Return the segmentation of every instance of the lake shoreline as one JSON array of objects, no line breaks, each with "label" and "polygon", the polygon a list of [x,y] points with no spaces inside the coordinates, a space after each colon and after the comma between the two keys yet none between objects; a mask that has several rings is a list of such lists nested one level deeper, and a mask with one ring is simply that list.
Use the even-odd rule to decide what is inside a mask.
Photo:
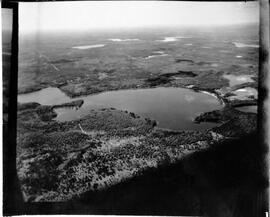
[{"label": "lake shoreline", "polygon": [[[152,89],[161,87],[176,88],[181,88],[190,89],[196,92],[200,92],[211,95],[217,98],[221,103],[224,107],[228,107],[232,108],[250,106],[257,105],[257,101],[256,99],[244,100],[228,100],[228,95],[229,97],[231,92],[227,92],[224,94],[221,93],[215,89],[207,88],[200,88],[196,86],[192,85],[185,85],[187,86],[182,85],[178,86],[172,85],[166,86],[168,85],[160,85],[154,86],[154,87],[150,85],[151,86],[145,86],[129,88],[121,88],[110,90],[110,89],[98,92],[87,94],[88,93],[78,95],[70,94],[64,90],[61,89],[61,86],[59,87],[62,92],[75,101],[71,101],[73,102],[78,100],[82,97],[92,96],[112,91],[131,90],[135,90]],[[249,83],[233,86],[235,87],[230,90],[233,91],[243,88],[241,87],[252,87],[257,86],[252,82],[247,82]],[[58,108],[56,107],[62,108],[67,106],[56,105],[53,105],[54,108]],[[30,91],[32,92],[27,92],[23,94],[32,93],[36,91],[32,91]],[[41,90],[45,88],[39,88],[41,89],[37,89],[37,91]],[[201,116],[202,114],[198,115]]]},{"label": "lake shoreline", "polygon": [[[152,168],[158,168],[163,165],[172,164],[195,152],[199,152],[207,149],[216,142],[233,137],[238,137],[255,131],[256,125],[256,114],[243,113],[227,106],[223,109],[227,111],[218,115],[219,119],[214,120],[220,124],[212,129],[201,131],[169,130],[156,127],[156,121],[139,116],[131,112],[118,110],[113,108],[91,110],[89,115],[78,120],[61,123],[53,120],[56,115],[53,109],[55,105],[49,106],[44,106],[37,103],[19,104],[18,125],[18,143],[17,152],[19,178],[21,182],[26,201],[65,201],[77,198],[86,192],[104,190],[142,174]],[[82,104],[82,101],[73,101],[70,103],[57,106],[62,107]],[[211,121],[208,116],[202,114],[199,122]],[[80,178],[75,174],[83,168],[86,173]],[[34,184],[36,177],[42,185],[42,190]],[[53,174],[53,184],[47,185],[48,179],[51,180]],[[48,168],[47,161],[56,161]],[[44,168],[45,175],[39,172],[40,168]],[[66,193],[67,189],[73,190]],[[30,164],[32,160],[36,164]],[[73,178],[77,179],[74,184]],[[87,163],[82,159],[87,159]]]},{"label": "lake shoreline", "polygon": [[[59,53],[50,47],[43,52],[34,63],[31,55],[22,55],[22,63],[18,85],[18,94],[29,93],[49,87],[55,87],[68,101],[55,99],[51,105],[43,105],[38,103],[18,104],[17,139],[17,171],[25,201],[32,202],[57,202],[81,200],[88,191],[90,195],[110,191],[115,186],[124,184],[140,177],[144,178],[147,173],[152,170],[159,170],[165,167],[169,168],[197,153],[204,153],[222,142],[247,135],[256,131],[257,125],[257,114],[235,110],[249,104],[253,106],[257,104],[257,88],[258,84],[257,71],[257,48],[249,47],[245,48],[246,53],[225,38],[227,42],[221,41],[218,37],[212,38],[207,34],[203,43],[194,38],[182,43],[174,41],[147,43],[120,43],[116,46],[105,46],[101,48],[89,49],[72,49],[75,45],[57,43],[49,41],[48,45],[59,49]],[[81,109],[87,102],[80,98],[121,90],[145,90],[154,88],[180,88],[211,96],[220,102],[222,108],[200,114],[196,113],[196,117],[186,115],[194,124],[215,123],[213,127],[201,130],[174,130],[162,128],[156,120],[128,109],[118,109],[114,106],[90,109],[88,114],[75,120],[61,122],[56,120],[58,109],[72,108]],[[181,106],[174,104],[169,104],[180,110]],[[186,49],[186,42],[193,45]],[[168,110],[164,109],[164,119]],[[51,57],[44,59],[44,55]],[[41,97],[46,98],[46,94]]]},{"label": "lake shoreline", "polygon": [[[179,87],[198,92],[206,92],[219,100],[223,106],[221,110],[205,112],[195,117],[194,121],[198,123],[207,122],[214,122],[218,125],[210,129],[201,131],[171,130],[159,128],[156,121],[128,111],[122,111],[114,108],[92,109],[87,116],[75,121],[60,122],[53,120],[57,115],[53,108],[77,105],[82,105],[83,101],[76,101],[76,95],[72,94],[74,101],[64,104],[45,106],[37,103],[19,104],[18,116],[17,157],[18,174],[25,201],[34,202],[67,201],[78,199],[87,192],[96,192],[109,190],[116,185],[139,176],[143,176],[148,170],[161,168],[166,165],[170,166],[195,153],[207,150],[219,142],[241,137],[256,131],[257,121],[257,115],[252,113],[238,111],[233,107],[240,107],[247,104],[246,100],[230,98],[237,89],[249,87],[256,87],[256,81],[230,87],[228,80],[222,78],[223,72],[214,73],[210,72],[181,79],[175,79],[169,75],[164,75],[153,76],[152,80],[144,79],[139,86],[134,84],[125,86],[117,86],[116,90],[156,88],[163,87],[175,88]],[[69,96],[69,89],[65,89],[63,84],[59,89]],[[83,92],[76,93],[80,96],[93,90],[82,89]],[[248,102],[253,105],[258,102],[255,97]],[[98,93],[111,90],[107,87],[101,91],[97,89]],[[54,163],[48,165],[48,161]]]}]

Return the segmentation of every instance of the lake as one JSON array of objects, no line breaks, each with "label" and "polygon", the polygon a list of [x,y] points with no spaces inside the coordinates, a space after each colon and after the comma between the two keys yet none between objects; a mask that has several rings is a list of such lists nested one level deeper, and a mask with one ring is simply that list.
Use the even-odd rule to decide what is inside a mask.
[{"label": "lake", "polygon": [[256,105],[252,106],[247,106],[237,107],[236,109],[243,112],[256,113],[257,113],[257,109],[258,109]]},{"label": "lake", "polygon": [[238,75],[228,74],[224,74],[223,77],[229,80],[229,84],[231,87],[236,85],[245,83],[249,82],[253,82],[255,81],[251,78],[255,76],[251,75]]},{"label": "lake", "polygon": [[214,123],[204,123],[198,124],[193,122],[194,118],[201,113],[222,108],[222,103],[215,97],[206,93],[196,92],[192,90],[183,88],[167,88],[163,87],[144,89],[133,89],[113,91],[103,92],[98,94],[78,97],[71,99],[60,90],[61,89],[49,87],[42,90],[26,94],[19,94],[18,99],[19,103],[33,102],[37,102],[43,105],[52,105],[70,102],[74,100],[83,99],[84,103],[79,109],[71,108],[61,108],[55,109],[57,116],[55,120],[63,122],[79,119],[85,116],[91,112],[91,109],[108,108],[112,107],[121,110],[126,110],[130,112],[133,112],[141,116],[151,118],[158,121],[158,127],[179,130],[205,130],[217,125]]},{"label": "lake", "polygon": [[233,42],[234,45],[238,48],[243,48],[248,47],[255,48],[259,48],[259,45],[257,44],[248,44],[237,42]]},{"label": "lake", "polygon": [[103,47],[106,45],[104,44],[97,44],[95,45],[90,45],[76,46],[75,46],[71,48],[77,49],[81,49],[82,50],[87,49],[98,48]]}]

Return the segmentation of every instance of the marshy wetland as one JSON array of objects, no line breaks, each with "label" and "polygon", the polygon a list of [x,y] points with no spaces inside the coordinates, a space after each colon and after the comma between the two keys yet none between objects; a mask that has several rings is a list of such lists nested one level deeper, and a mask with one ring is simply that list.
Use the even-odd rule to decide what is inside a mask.
[{"label": "marshy wetland", "polygon": [[149,170],[162,168],[166,166],[174,165],[193,153],[208,149],[220,142],[243,136],[256,131],[257,121],[256,107],[257,103],[258,68],[258,43],[254,44],[258,39],[258,26],[228,26],[226,30],[192,28],[184,29],[131,30],[127,32],[105,32],[101,31],[69,35],[57,33],[41,35],[38,39],[30,35],[22,36],[20,42],[18,88],[17,153],[17,171],[25,201],[67,201],[80,199],[87,193],[93,193],[108,191],[119,184],[144,176]]}]

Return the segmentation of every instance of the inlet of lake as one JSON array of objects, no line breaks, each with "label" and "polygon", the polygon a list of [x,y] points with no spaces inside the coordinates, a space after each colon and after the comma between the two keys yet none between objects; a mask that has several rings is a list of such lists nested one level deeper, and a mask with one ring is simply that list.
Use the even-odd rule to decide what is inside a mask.
[{"label": "inlet of lake", "polygon": [[146,118],[150,118],[156,120],[158,123],[158,127],[176,130],[203,130],[211,128],[217,125],[216,123],[202,123],[198,124],[193,121],[195,117],[201,113],[219,109],[223,107],[222,103],[215,97],[209,94],[194,91],[190,89],[180,88],[167,88],[163,87],[144,89],[134,89],[111,91],[104,92],[97,94],[85,96],[81,96],[76,98],[70,98],[58,88],[50,87],[38,91],[25,94],[18,94],[18,103],[36,102],[42,105],[53,105],[65,103],[80,99],[84,100],[84,104],[79,108],[60,108],[54,109],[58,116],[54,119],[59,122],[76,120],[84,117],[91,112],[91,109],[110,108],[112,107],[120,110],[132,112]]}]

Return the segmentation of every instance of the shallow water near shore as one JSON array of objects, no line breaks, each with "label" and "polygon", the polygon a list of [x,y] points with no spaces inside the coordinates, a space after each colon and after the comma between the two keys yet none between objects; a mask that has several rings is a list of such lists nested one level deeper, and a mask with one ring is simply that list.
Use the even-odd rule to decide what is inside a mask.
[{"label": "shallow water near shore", "polygon": [[222,104],[214,96],[184,88],[166,88],[162,87],[149,89],[135,89],[112,91],[105,92],[93,95],[84,96],[75,98],[70,98],[67,96],[57,88],[53,88],[49,87],[42,90],[27,94],[22,94],[18,96],[18,100],[20,103],[33,102],[37,102],[44,105],[53,105],[73,101],[79,99],[83,99],[84,103],[81,108],[76,109],[72,108],[59,108],[55,109],[57,116],[55,120],[62,122],[76,120],[84,117],[91,112],[91,109],[114,108],[131,112],[146,118],[150,118],[158,121],[158,127],[166,128],[176,130],[201,130],[210,128],[216,126],[216,123],[205,123],[197,124],[193,122],[194,118],[201,113],[222,108]]}]

